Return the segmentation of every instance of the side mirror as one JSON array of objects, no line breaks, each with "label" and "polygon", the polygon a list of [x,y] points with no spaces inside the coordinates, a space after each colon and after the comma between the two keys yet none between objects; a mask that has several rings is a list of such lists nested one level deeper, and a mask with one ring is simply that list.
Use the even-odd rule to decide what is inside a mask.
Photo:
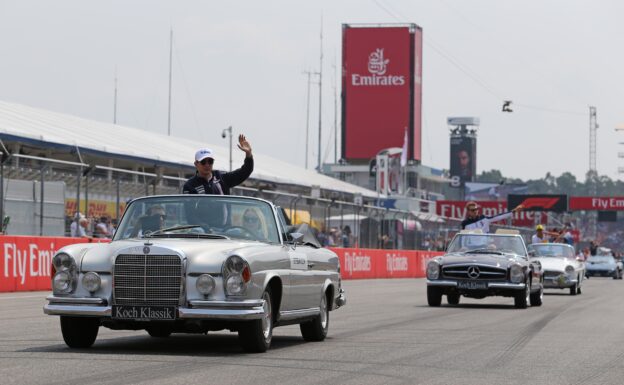
[{"label": "side mirror", "polygon": [[304,234],[296,232],[294,232],[289,234],[290,239],[292,240],[294,244],[299,244],[303,243]]}]

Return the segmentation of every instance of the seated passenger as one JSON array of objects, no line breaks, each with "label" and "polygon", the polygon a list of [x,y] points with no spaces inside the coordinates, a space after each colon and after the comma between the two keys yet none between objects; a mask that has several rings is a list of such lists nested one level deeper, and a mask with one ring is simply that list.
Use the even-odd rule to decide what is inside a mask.
[{"label": "seated passenger", "polygon": [[166,218],[166,213],[164,208],[160,205],[156,205],[149,208],[146,215],[139,218],[132,234],[132,236],[139,236],[162,229],[164,226]]},{"label": "seated passenger", "polygon": [[244,211],[243,218],[243,227],[246,229],[256,237],[256,239],[265,239],[265,237],[260,218],[257,213],[254,209],[249,208]]}]

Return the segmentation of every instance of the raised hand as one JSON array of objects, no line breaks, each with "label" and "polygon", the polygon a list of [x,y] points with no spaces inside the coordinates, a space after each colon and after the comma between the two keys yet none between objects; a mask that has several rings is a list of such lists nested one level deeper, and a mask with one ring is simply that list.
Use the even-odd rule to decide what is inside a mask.
[{"label": "raised hand", "polygon": [[239,143],[237,145],[239,149],[245,152],[247,157],[250,157],[252,153],[251,145],[249,143],[246,139],[246,137],[242,134],[240,134],[238,138]]}]

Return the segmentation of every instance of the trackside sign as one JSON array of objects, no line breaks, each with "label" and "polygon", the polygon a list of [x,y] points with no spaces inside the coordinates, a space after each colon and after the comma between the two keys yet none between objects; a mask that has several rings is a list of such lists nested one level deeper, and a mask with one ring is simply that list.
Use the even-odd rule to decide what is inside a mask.
[{"label": "trackside sign", "polygon": [[624,210],[624,197],[569,197],[569,210],[590,210],[609,211],[614,210],[619,211]]}]

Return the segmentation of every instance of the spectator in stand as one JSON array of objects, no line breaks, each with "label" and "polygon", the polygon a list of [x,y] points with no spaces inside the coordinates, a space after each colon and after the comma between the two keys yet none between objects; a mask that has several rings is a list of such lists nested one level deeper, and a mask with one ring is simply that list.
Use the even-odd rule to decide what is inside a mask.
[{"label": "spectator in stand", "polygon": [[75,231],[72,235],[72,237],[82,238],[86,238],[91,239],[91,238],[88,234],[88,232],[89,220],[83,216],[78,221],[78,225]]},{"label": "spectator in stand", "polygon": [[345,225],[342,232],[342,237],[341,241],[342,247],[347,248],[351,247],[351,239],[350,241],[351,232],[350,227],[347,225]]},{"label": "spectator in stand", "polygon": [[106,216],[102,216],[101,218],[100,216],[100,220],[97,224],[96,223],[94,236],[98,238],[110,238],[113,236],[112,235],[109,231],[109,227],[110,219]]},{"label": "spectator in stand", "polygon": [[75,215],[73,220],[70,226],[70,236],[73,237],[77,237],[79,232],[79,227],[80,227],[79,223],[80,219],[85,218],[85,217],[82,213],[78,212]]},{"label": "spectator in stand", "polygon": [[583,260],[581,261],[586,261],[590,256],[590,250],[588,247],[584,247],[579,255],[579,257]]}]

